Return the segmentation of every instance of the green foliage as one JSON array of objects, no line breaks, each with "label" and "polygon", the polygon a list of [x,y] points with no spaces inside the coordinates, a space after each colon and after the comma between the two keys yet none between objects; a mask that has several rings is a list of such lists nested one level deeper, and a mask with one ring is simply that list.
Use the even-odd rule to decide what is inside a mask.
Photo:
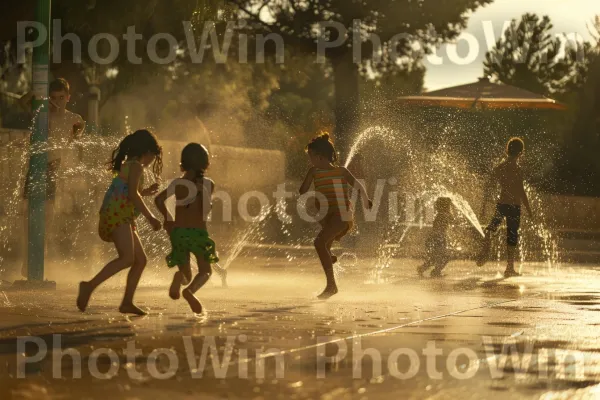
[{"label": "green foliage", "polygon": [[363,104],[373,107],[379,107],[378,102],[384,102],[397,101],[398,97],[418,94],[422,92],[426,70],[424,66],[420,62],[407,65],[399,66],[384,74],[378,74],[371,78],[364,79],[362,85],[361,97],[363,98]]},{"label": "green foliage", "polygon": [[[317,52],[316,41],[322,36],[334,41],[338,33],[330,29],[321,29],[319,23],[326,21],[333,21],[343,25],[348,33],[347,44],[352,43],[353,33],[360,37],[361,59],[354,59],[350,47],[346,45],[331,49],[325,54],[333,66],[333,77],[336,89],[335,113],[337,138],[347,140],[349,135],[357,129],[359,110],[359,75],[352,64],[356,62],[363,73],[369,69],[379,77],[407,66],[409,71],[417,68],[419,58],[433,46],[442,43],[457,36],[466,24],[469,12],[494,0],[454,0],[441,2],[429,1],[391,0],[358,1],[334,0],[225,0],[230,4],[236,5],[255,33],[275,33],[281,36],[286,44],[293,47],[295,51],[313,55]],[[375,53],[376,48],[370,44],[369,38],[372,33],[380,39],[383,46],[379,53]],[[418,41],[421,45],[421,50],[415,51],[413,45]],[[403,35],[401,39],[392,40],[397,35]]]},{"label": "green foliage", "polygon": [[484,63],[484,74],[497,81],[549,96],[563,94],[581,87],[584,81],[589,63],[589,56],[592,46],[588,43],[579,43],[575,45],[569,42],[565,43],[566,38],[557,37],[551,31],[553,27],[550,19],[547,15],[541,18],[534,14],[526,13],[518,22],[515,18],[502,37],[497,42],[495,48],[486,54],[486,59]]},{"label": "green foliage", "polygon": [[[359,1],[331,0],[225,0],[229,3],[236,5],[246,18],[255,25],[256,29],[280,34],[293,45],[299,46],[302,50],[315,49],[314,41],[320,34],[314,27],[321,21],[334,21],[343,24],[349,32],[354,32],[353,20],[361,20],[357,31],[365,41],[368,35],[373,33],[379,36],[384,44],[398,34],[409,34],[413,40],[419,40],[424,44],[439,44],[456,37],[465,26],[468,18],[468,13],[483,5],[490,3],[494,0],[458,0],[446,1],[442,3],[433,1],[389,0]],[[403,41],[398,55],[411,54],[410,41]],[[371,59],[373,54],[367,51],[364,59]],[[336,51],[343,52],[343,47],[333,51],[331,55],[335,56]]]},{"label": "green foliage", "polygon": [[562,181],[563,190],[569,192],[577,194],[600,196],[600,182],[598,178],[600,174],[600,161],[598,157],[598,151],[600,147],[600,54],[596,53],[592,58],[587,80],[580,91],[573,97],[573,103],[576,107],[573,111],[573,123],[571,129],[567,130],[563,146],[563,155],[558,164],[557,178]]},{"label": "green foliage", "polygon": [[[600,173],[600,166],[596,152],[600,145],[600,124],[597,117],[600,113],[600,58],[597,45],[589,43],[579,43],[575,46],[563,37],[558,37],[552,33],[552,24],[548,16],[542,17],[532,14],[525,14],[518,23],[514,19],[494,49],[486,55],[484,72],[495,80],[556,98],[569,108],[565,111],[542,114],[543,118],[530,127],[544,133],[543,137],[536,133],[532,138],[543,141],[533,144],[538,146],[559,147],[552,158],[552,170],[548,171],[542,184],[545,189],[553,191],[584,195],[600,195],[600,187],[597,177]],[[591,35],[600,40],[600,17],[596,17],[590,28]]]},{"label": "green foliage", "polygon": [[291,54],[287,51],[285,64],[281,65],[278,76],[279,80],[279,88],[272,93],[269,99],[269,106],[265,113],[265,119],[275,122],[271,141],[272,146],[285,152],[287,159],[287,172],[290,177],[300,178],[305,173],[306,157],[304,153],[304,148],[310,139],[321,130],[331,131],[334,124],[333,107],[333,81],[330,68],[325,65],[314,63],[312,57],[300,54]]}]

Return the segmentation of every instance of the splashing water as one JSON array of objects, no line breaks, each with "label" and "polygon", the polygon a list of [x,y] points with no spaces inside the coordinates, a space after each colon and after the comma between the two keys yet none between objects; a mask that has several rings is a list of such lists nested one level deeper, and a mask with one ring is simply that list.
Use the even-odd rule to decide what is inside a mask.
[{"label": "splashing water", "polygon": [[[392,261],[397,254],[406,236],[410,229],[415,224],[397,219],[387,231],[384,239],[378,248],[377,252],[378,256],[374,270],[371,274],[372,282],[381,282],[382,270],[389,268],[391,265]],[[403,229],[399,239],[395,239],[394,234],[399,227],[403,227]]]},{"label": "splashing water", "polygon": [[[449,197],[458,211],[477,231],[481,237],[486,236],[478,218],[471,206],[475,201],[481,201],[476,192],[483,192],[483,176],[475,173],[468,166],[467,160],[452,152],[451,147],[447,145],[447,139],[452,137],[454,127],[445,127],[435,148],[417,151],[416,142],[393,130],[379,126],[374,126],[360,132],[353,142],[345,166],[350,165],[353,159],[361,152],[372,158],[372,162],[377,168],[386,167],[389,162],[382,162],[384,154],[398,152],[396,158],[406,163],[395,172],[391,170],[391,174],[397,174],[400,182],[413,193],[417,193],[416,214],[420,215],[425,207],[430,207],[437,197]],[[521,232],[523,239],[519,248],[522,262],[531,261],[541,256],[549,271],[558,268],[559,257],[558,242],[549,228],[541,198],[532,188],[526,187],[528,195],[539,220],[534,223],[524,222]],[[413,227],[423,227],[423,217],[413,220],[392,219],[384,231],[382,240],[378,247],[376,263],[372,281],[376,282],[381,280],[381,271],[389,267],[406,237]],[[504,242],[498,234],[494,240],[499,260],[502,253]],[[383,140],[385,144],[385,152],[381,153],[381,146],[370,149],[368,143],[375,140]]]},{"label": "splashing water", "polygon": [[356,254],[352,252],[346,252],[342,253],[338,260],[339,263],[344,265],[348,267],[349,268],[355,268],[358,264],[358,258]]},{"label": "splashing water", "polygon": [[470,223],[479,233],[482,237],[486,237],[484,231],[474,211],[466,199],[458,194],[450,191],[441,185],[435,185],[432,189],[424,194],[424,196],[428,197],[427,204],[431,204],[439,197],[449,197],[455,207]]},{"label": "splashing water", "polygon": [[408,151],[410,150],[410,143],[404,138],[400,139],[398,133],[388,128],[380,126],[374,126],[366,129],[357,136],[352,145],[345,163],[344,166],[348,167],[354,158],[362,149],[367,143],[375,139],[379,139],[384,141],[386,145],[395,148],[402,148]]},{"label": "splashing water", "polygon": [[546,209],[544,206],[542,198],[530,185],[526,184],[525,189],[532,208],[536,213],[536,220],[523,224],[523,235],[529,238],[537,238],[538,242],[533,244],[530,249],[522,245],[519,248],[521,259],[521,266],[528,258],[534,254],[539,246],[542,256],[548,272],[557,272],[560,264],[560,255],[558,249],[558,242],[549,228],[546,214],[542,211]]},{"label": "splashing water", "polygon": [[227,271],[233,262],[240,254],[247,244],[261,231],[268,216],[271,214],[272,206],[264,208],[261,212],[240,234],[234,243],[229,252],[228,258],[222,268],[223,270]]},{"label": "splashing water", "polygon": [[[3,209],[6,220],[0,225],[0,244],[4,250],[0,254],[2,266],[7,265],[5,254],[14,252],[15,239],[21,236],[24,206],[22,198],[24,178],[30,153],[49,150],[64,150],[79,154],[80,160],[62,166],[59,172],[59,185],[56,202],[62,208],[48,228],[48,233],[60,264],[71,264],[76,268],[85,268],[108,260],[108,247],[102,248],[97,237],[97,212],[110,179],[105,163],[112,149],[116,147],[122,138],[121,133],[108,136],[88,134],[73,142],[56,142],[48,145],[43,149],[37,147],[31,150],[16,143],[4,144],[0,158],[0,162],[3,167],[11,170],[11,185],[5,185],[0,192],[4,198]],[[415,192],[421,201],[417,215],[426,207],[430,207],[437,196],[449,197],[456,208],[482,236],[483,229],[470,205],[477,201],[473,196],[473,188],[479,187],[477,178],[464,166],[464,162],[443,146],[433,152],[417,151],[416,139],[411,141],[403,133],[381,126],[373,126],[359,133],[353,142],[344,165],[348,167],[358,154],[370,155],[368,142],[379,140],[384,141],[386,154],[393,151],[400,153],[399,158],[406,162],[406,171],[397,170],[394,176],[406,189]],[[372,272],[373,282],[383,282],[383,270],[390,267],[394,258],[411,237],[415,227],[423,227],[423,219],[413,221],[398,218],[390,220],[378,245],[376,267]],[[520,247],[522,261],[530,260],[538,250],[529,244],[530,238],[534,237],[549,268],[556,268],[558,257],[557,242],[548,228],[547,222],[543,219],[538,224],[524,224],[523,233],[526,244]],[[262,212],[255,221],[242,228],[231,246],[226,260],[217,272],[227,271],[248,245],[264,237],[266,220],[274,211],[270,208]],[[142,217],[139,221],[140,236],[144,238],[150,260],[156,259],[162,266],[165,254],[171,250],[167,235],[153,232]],[[280,217],[281,238],[288,244],[296,242],[298,247],[307,241],[306,233],[296,237],[292,221],[284,211],[285,203],[281,200],[272,207]],[[346,260],[344,252],[335,266],[336,275],[344,273],[356,260],[356,254]],[[541,201],[528,186],[531,201],[536,210],[544,209],[534,204]]]},{"label": "splashing water", "polygon": [[10,301],[5,292],[1,291],[0,292],[0,301],[2,302],[2,306],[7,307],[13,306],[12,305]]},{"label": "splashing water", "polygon": [[[541,210],[545,210],[543,198],[529,185],[525,184],[525,189],[532,208],[536,213],[536,220],[532,221],[528,218],[521,219],[520,238],[518,249],[520,261],[519,262],[519,272],[522,272],[525,262],[542,261],[546,267],[547,273],[558,272],[560,265],[560,255],[557,238],[549,228],[548,216]],[[496,255],[492,261],[499,265],[504,253],[506,246],[506,236],[505,227],[502,227],[500,232],[497,232],[492,238],[492,250],[490,254]]]},{"label": "splashing water", "polygon": [[[22,268],[3,270],[9,275],[19,274],[26,275],[27,259],[27,248],[21,239],[27,231],[27,203],[24,199],[25,183],[31,155],[49,151],[60,163],[56,178],[56,189],[46,205],[46,260],[53,265],[63,265],[72,264],[75,270],[81,272],[97,262],[100,244],[97,239],[97,212],[110,179],[106,163],[112,150],[116,147],[121,138],[117,135],[103,136],[89,133],[76,140],[54,140],[30,145],[28,132],[24,130],[21,134],[22,140],[11,136],[11,141],[2,146],[0,154],[0,165],[3,175],[12,183],[2,188],[2,222],[0,228],[0,241],[2,266],[9,265],[15,266],[22,262]],[[30,128],[29,133],[39,116],[40,107],[35,113]],[[12,261],[9,263],[3,262],[8,258]]]},{"label": "splashing water", "polygon": [[[477,230],[484,237],[484,232],[475,214],[467,201],[461,196],[448,190],[442,186],[438,185],[431,190],[425,191],[418,196],[418,207],[413,214],[416,221],[411,222],[402,220],[397,218],[386,232],[384,240],[379,246],[377,253],[378,257],[375,267],[378,270],[389,268],[393,259],[397,254],[400,248],[400,244],[404,241],[409,231],[412,227],[417,226],[421,229],[423,228],[423,219],[421,218],[426,208],[431,207],[438,197],[447,197],[451,199],[453,204]],[[399,239],[396,239],[395,233],[399,227],[403,227],[402,232]]]},{"label": "splashing water", "polygon": [[[449,197],[456,208],[477,231],[483,237],[484,233],[478,218],[467,200],[458,192],[462,189],[471,190],[477,179],[464,168],[462,164],[454,159],[443,145],[432,153],[428,151],[418,152],[411,140],[399,132],[391,129],[379,126],[373,126],[359,133],[352,144],[345,164],[346,168],[358,154],[366,150],[369,142],[376,140],[382,140],[385,145],[386,152],[398,152],[397,159],[402,161],[405,165],[394,167],[400,170],[387,169],[398,181],[403,182],[406,187],[412,187],[418,194],[413,197],[417,200],[414,221],[395,217],[385,230],[382,240],[378,246],[375,269],[372,273],[371,282],[381,282],[381,270],[389,267],[411,229],[416,226],[424,228],[424,220],[423,216],[426,208],[431,206],[437,197]],[[370,150],[366,154],[375,153],[377,158],[373,158],[372,162],[379,168],[381,159],[379,149]]]}]

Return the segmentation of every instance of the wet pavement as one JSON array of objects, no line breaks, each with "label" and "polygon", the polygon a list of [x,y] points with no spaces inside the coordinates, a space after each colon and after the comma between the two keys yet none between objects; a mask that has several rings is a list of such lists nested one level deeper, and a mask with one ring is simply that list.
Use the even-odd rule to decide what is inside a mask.
[{"label": "wet pavement", "polygon": [[479,269],[466,262],[451,262],[443,279],[417,279],[415,272],[417,260],[396,259],[390,268],[374,274],[367,261],[340,271],[340,293],[326,302],[313,299],[325,285],[318,265],[313,259],[297,260],[252,258],[235,260],[230,269],[229,288],[222,288],[216,278],[197,294],[208,311],[199,317],[191,313],[183,300],[175,302],[168,298],[169,271],[149,269],[136,296],[137,304],[150,312],[146,317],[126,317],[117,312],[125,275],[119,275],[110,286],[103,287],[93,296],[87,313],[78,313],[75,308],[76,282],[60,279],[57,292],[21,292],[8,290],[0,291],[0,399],[350,399],[469,399],[493,398],[538,399],[600,398],[600,267],[567,265],[550,269],[542,264],[524,264],[523,277],[504,280],[496,273],[503,268],[495,263]]}]

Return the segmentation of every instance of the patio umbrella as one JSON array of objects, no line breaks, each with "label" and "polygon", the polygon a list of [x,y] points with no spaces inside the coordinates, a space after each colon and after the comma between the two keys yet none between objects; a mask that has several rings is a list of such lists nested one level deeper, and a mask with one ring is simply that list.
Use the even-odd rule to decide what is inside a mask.
[{"label": "patio umbrella", "polygon": [[400,97],[400,102],[420,106],[429,106],[448,107],[468,109],[543,109],[566,110],[566,106],[552,99],[514,86],[494,83],[487,78],[480,78],[478,82],[452,87],[425,93],[421,95]]}]

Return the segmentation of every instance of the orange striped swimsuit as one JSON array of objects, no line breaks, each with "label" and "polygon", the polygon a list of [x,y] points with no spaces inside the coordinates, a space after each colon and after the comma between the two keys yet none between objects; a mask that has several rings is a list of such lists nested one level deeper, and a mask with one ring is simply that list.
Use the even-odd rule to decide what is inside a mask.
[{"label": "orange striped swimsuit", "polygon": [[349,191],[350,187],[344,175],[343,169],[339,167],[338,168],[328,169],[316,169],[314,176],[314,182],[315,190],[323,195],[327,200],[328,206],[328,210],[327,214],[336,214],[341,215],[343,210],[339,207],[345,207],[344,211],[351,211],[351,204],[349,196]]}]

